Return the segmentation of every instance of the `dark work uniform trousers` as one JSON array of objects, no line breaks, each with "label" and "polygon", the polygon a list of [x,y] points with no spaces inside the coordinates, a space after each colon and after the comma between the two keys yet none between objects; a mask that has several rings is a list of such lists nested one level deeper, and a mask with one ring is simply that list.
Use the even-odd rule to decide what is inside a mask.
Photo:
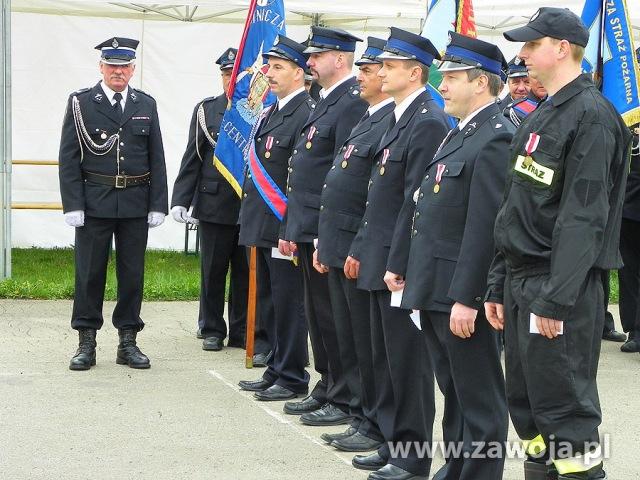
[{"label": "dark work uniform trousers", "polygon": [[327,275],[318,273],[313,267],[312,255],[315,249],[312,243],[297,243],[300,265],[302,267],[305,310],[314,359],[314,368],[322,376],[310,394],[321,403],[330,402],[345,412],[349,411],[350,393],[343,374],[340,359],[335,324],[332,315]]},{"label": "dark work uniform trousers", "polygon": [[522,276],[512,274],[507,267],[504,297],[505,317],[505,349],[506,383],[509,409],[512,421],[520,438],[530,440],[541,434],[550,453],[566,450],[565,445],[570,444],[574,450],[570,457],[584,452],[584,442],[598,442],[598,427],[601,422],[601,412],[596,381],[604,319],[603,293],[601,271],[594,268],[589,272],[574,306],[564,321],[564,333],[552,340],[535,333],[530,333],[530,306],[548,275]]},{"label": "dark work uniform trousers", "polygon": [[640,333],[640,316],[638,305],[640,290],[640,222],[624,218],[622,220],[620,238],[620,250],[624,266],[618,271],[619,281],[619,304],[621,321],[624,332],[633,332]]},{"label": "dark work uniform trousers", "polygon": [[144,323],[140,317],[140,313],[143,294],[145,254],[148,235],[147,217],[116,219],[85,216],[85,225],[75,229],[75,291],[71,325],[73,329],[88,328],[99,330],[103,324],[102,312],[107,268],[111,239],[115,236],[117,291],[117,301],[112,317],[113,325],[119,329],[132,329],[139,331],[143,329]]},{"label": "dark work uniform trousers", "polygon": [[269,338],[274,338],[273,353],[267,361],[267,369],[263,375],[264,379],[298,393],[306,392],[309,381],[309,375],[305,369],[308,355],[307,348],[307,328],[305,319],[301,268],[295,266],[290,260],[274,259],[271,255],[271,248],[257,247],[257,268],[259,280],[257,289],[262,292],[260,298],[265,295],[272,299],[273,321],[267,326],[272,329],[268,332]]},{"label": "dark work uniform trousers", "polygon": [[[450,329],[450,313],[421,310],[421,324],[439,387],[445,398],[443,425],[443,437],[445,442],[463,442],[462,453],[456,458],[448,458],[445,466],[434,478],[454,480],[498,480],[502,478],[505,458],[503,454],[496,458],[488,449],[503,445],[507,438],[508,416],[504,377],[500,361],[501,349],[501,337],[490,325],[482,313],[478,312],[475,324],[475,333],[469,338],[463,339],[454,335]],[[472,453],[477,453],[488,458],[472,458]],[[486,449],[481,449],[478,442],[484,442]],[[464,458],[465,452],[469,458]]]},{"label": "dark work uniform trousers", "polygon": [[351,425],[356,428],[362,434],[374,440],[383,441],[384,439],[377,425],[373,403],[375,399],[375,390],[372,353],[370,311],[370,293],[356,288],[356,280],[347,279],[342,269],[330,267],[328,274],[329,290],[334,321],[337,335],[339,351],[344,375],[351,397],[349,404],[349,412],[354,418]]},{"label": "dark work uniform trousers", "polygon": [[[421,446],[432,441],[432,431],[435,412],[433,371],[423,336],[409,317],[410,311],[390,306],[391,294],[388,290],[370,291],[370,305],[372,348],[376,398],[374,406],[379,427],[384,437],[385,442],[378,450],[379,455],[390,463],[418,475],[429,474],[432,459],[425,455],[420,455],[412,442],[418,442]],[[392,455],[389,443],[394,445],[410,443],[412,445],[407,455]]]},{"label": "dark work uniform trousers", "polygon": [[201,243],[200,261],[201,267],[201,278],[200,301],[198,324],[202,334],[206,337],[213,336],[223,339],[227,337],[227,327],[224,318],[225,293],[227,272],[231,267],[228,314],[229,320],[229,342],[243,344],[245,340],[247,303],[248,299],[248,267],[245,247],[238,245],[238,235],[239,229],[237,225],[227,225],[203,221],[199,223]]}]

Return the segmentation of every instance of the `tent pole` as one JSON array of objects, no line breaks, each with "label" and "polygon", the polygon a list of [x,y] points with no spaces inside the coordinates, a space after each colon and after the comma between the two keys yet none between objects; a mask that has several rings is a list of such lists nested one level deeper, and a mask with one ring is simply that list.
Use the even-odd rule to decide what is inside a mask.
[{"label": "tent pole", "polygon": [[0,40],[0,123],[1,127],[0,136],[0,279],[10,278],[11,274],[11,171],[12,167],[11,156],[11,32],[11,0],[1,0],[0,15],[0,25],[1,29]]}]

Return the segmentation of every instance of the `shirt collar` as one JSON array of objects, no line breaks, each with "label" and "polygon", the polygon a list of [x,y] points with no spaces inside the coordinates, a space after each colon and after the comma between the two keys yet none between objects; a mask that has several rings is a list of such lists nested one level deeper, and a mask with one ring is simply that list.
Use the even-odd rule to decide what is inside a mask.
[{"label": "shirt collar", "polygon": [[303,86],[298,89],[283,98],[278,100],[278,109],[281,110],[286,106],[286,104],[296,96],[304,91],[305,91],[305,87]]},{"label": "shirt collar", "polygon": [[368,112],[369,116],[371,116],[384,107],[389,104],[393,102],[393,98],[391,97],[371,106],[368,108]]},{"label": "shirt collar", "polygon": [[[104,81],[101,81],[101,87],[103,90],[108,99],[112,106],[114,102],[113,98],[116,92],[111,89],[106,85]],[[122,92],[120,92],[122,95],[122,99],[123,107],[126,102],[126,100],[128,96],[128,88],[129,90],[128,84]]]},{"label": "shirt collar", "polygon": [[556,107],[567,101],[582,91],[594,85],[593,81],[591,79],[590,74],[582,74],[563,87],[551,97],[548,97],[546,101],[550,101]]},{"label": "shirt collar", "polygon": [[458,125],[459,130],[463,130],[464,127],[478,114],[483,110],[488,107],[496,103],[494,102],[496,101],[492,101],[482,106],[470,114],[463,120],[460,121]]},{"label": "shirt collar", "polygon": [[425,87],[421,87],[411,94],[401,102],[397,104],[394,110],[395,120],[396,118],[396,123],[398,122],[404,113],[415,99],[421,94],[426,91]]},{"label": "shirt collar", "polygon": [[340,85],[346,82],[352,78],[353,78],[351,74],[348,74],[343,78],[327,89],[323,88],[319,91],[320,98],[323,99],[327,98],[330,94],[332,92]]}]

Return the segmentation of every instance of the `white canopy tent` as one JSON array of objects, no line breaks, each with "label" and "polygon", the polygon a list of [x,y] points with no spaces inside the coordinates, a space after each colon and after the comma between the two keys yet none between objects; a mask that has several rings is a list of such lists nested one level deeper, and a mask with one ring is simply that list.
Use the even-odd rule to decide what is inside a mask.
[{"label": "white canopy tent", "polygon": [[[11,160],[56,160],[62,118],[68,94],[76,89],[93,85],[98,81],[98,53],[92,47],[113,35],[135,37],[142,41],[132,85],[151,93],[158,102],[166,156],[170,190],[177,173],[186,141],[188,124],[193,107],[202,98],[221,92],[220,80],[213,61],[227,46],[238,45],[249,0],[206,0],[175,3],[165,2],[110,2],[103,0],[1,0],[3,7],[1,99],[2,115],[2,134],[0,138],[0,153],[4,168],[0,191],[3,219],[0,223],[0,260],[4,266],[4,275],[8,274],[10,246],[67,246],[73,243],[73,229],[65,227],[60,210],[10,210],[10,202],[60,202],[56,167],[11,165]],[[321,2],[313,0],[286,0],[288,36],[301,40],[307,37],[309,24],[316,23],[341,27],[363,37],[368,35],[385,36],[387,26],[396,26],[419,32],[426,12],[427,0],[342,0],[338,2]],[[474,0],[475,17],[480,37],[499,44],[507,57],[515,55],[518,46],[504,41],[500,32],[524,23],[539,7],[551,3],[538,0],[516,4],[511,0]],[[162,226],[150,232],[149,243],[150,248],[182,248],[185,228],[169,219]],[[636,38],[640,37],[640,0],[628,0]],[[567,0],[562,4],[579,13],[584,0]]]}]

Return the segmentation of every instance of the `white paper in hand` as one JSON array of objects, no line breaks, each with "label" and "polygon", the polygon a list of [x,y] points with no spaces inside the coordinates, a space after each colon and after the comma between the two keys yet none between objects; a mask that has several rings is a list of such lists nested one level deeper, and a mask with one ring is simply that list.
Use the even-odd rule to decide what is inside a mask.
[{"label": "white paper in hand", "polygon": [[391,293],[391,297],[390,304],[391,307],[401,307],[401,303],[403,294],[403,289],[401,290],[395,291]]},{"label": "white paper in hand", "polygon": [[[536,321],[536,315],[532,313],[530,313],[530,333],[536,334],[540,334]],[[564,324],[565,323],[561,322],[561,326],[559,334],[561,335],[563,334],[563,330]]]},{"label": "white paper in hand", "polygon": [[292,259],[293,255],[291,255],[287,256],[282,254],[277,247],[272,247],[272,258],[277,259],[289,260],[290,262]]},{"label": "white paper in hand", "polygon": [[410,317],[416,327],[420,330],[422,330],[421,326],[420,315],[420,311],[418,310],[413,310],[411,314],[410,313]]}]

